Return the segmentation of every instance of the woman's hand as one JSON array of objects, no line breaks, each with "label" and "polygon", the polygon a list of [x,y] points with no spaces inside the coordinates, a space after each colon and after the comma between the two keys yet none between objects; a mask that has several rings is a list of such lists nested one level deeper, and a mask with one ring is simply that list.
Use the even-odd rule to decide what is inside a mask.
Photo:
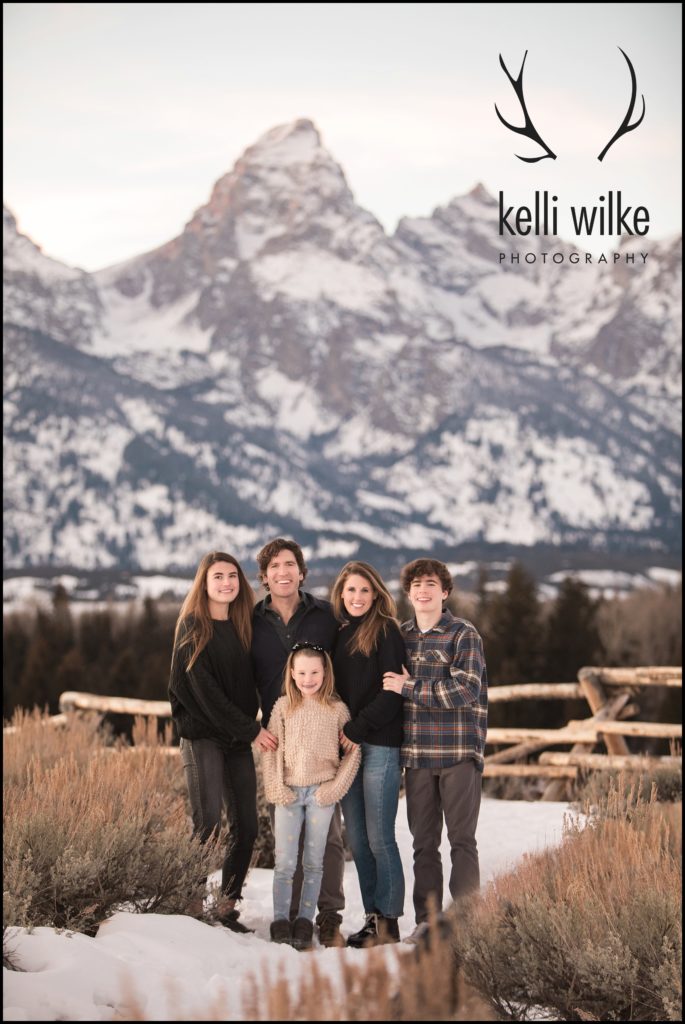
[{"label": "woman's hand", "polygon": [[348,753],[355,749],[359,744],[356,744],[347,737],[341,729],[339,735],[339,739],[340,745],[345,753]]},{"label": "woman's hand", "polygon": [[278,741],[277,737],[266,729],[262,727],[259,733],[253,742],[253,746],[257,749],[264,752],[276,750],[278,746]]},{"label": "woman's hand", "polygon": [[411,677],[404,664],[402,667],[402,674],[391,672],[384,673],[383,680],[383,689],[387,691],[391,691],[401,695],[404,684]]}]

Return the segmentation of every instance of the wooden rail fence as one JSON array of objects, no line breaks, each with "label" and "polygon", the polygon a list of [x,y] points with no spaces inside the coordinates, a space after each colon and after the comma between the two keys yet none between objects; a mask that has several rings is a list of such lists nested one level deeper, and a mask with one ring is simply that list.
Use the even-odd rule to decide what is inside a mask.
[{"label": "wooden rail fence", "polygon": [[[568,721],[561,729],[546,729],[494,727],[487,729],[487,747],[500,746],[505,748],[485,755],[485,777],[536,777],[550,779],[541,799],[561,799],[569,779],[575,779],[580,771],[616,769],[636,770],[657,765],[670,766],[680,764],[682,759],[673,755],[653,757],[630,751],[626,738],[682,740],[682,725],[625,720],[636,718],[641,709],[634,699],[639,690],[646,687],[682,688],[682,667],[651,667],[621,668],[584,667],[579,671],[577,683],[544,683],[491,686],[488,695],[490,704],[519,700],[586,699],[591,713],[588,718]],[[171,717],[169,701],[144,700],[66,691],[59,698],[60,713],[47,721],[61,726],[68,721],[68,712],[89,711],[151,717]],[[566,745],[570,747],[569,753],[550,751],[546,748]],[[536,762],[528,763],[527,758],[540,754]],[[602,745],[606,750],[595,751],[597,745]]]}]

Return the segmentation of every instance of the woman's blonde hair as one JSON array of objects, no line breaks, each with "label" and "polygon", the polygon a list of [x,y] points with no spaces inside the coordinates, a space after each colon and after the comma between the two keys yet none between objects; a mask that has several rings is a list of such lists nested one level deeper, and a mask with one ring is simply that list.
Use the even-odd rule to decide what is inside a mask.
[{"label": "woman's blonde hair", "polygon": [[370,611],[355,634],[350,653],[358,652],[367,657],[372,653],[381,638],[387,631],[389,622],[397,622],[397,613],[396,604],[379,574],[370,564],[362,561],[350,561],[341,570],[332,588],[331,600],[335,617],[345,625],[349,624],[350,618],[344,606],[342,594],[345,584],[350,576],[359,575],[366,579],[376,592]]},{"label": "woman's blonde hair", "polygon": [[321,687],[314,696],[323,703],[330,705],[341,699],[335,689],[333,666],[330,656],[323,647],[303,642],[294,645],[288,658],[284,672],[282,693],[287,697],[289,711],[300,705],[304,699],[293,678],[293,670],[295,661],[298,656],[317,657],[321,659],[324,667],[324,679]]},{"label": "woman's blonde hair", "polygon": [[174,646],[179,649],[191,645],[191,655],[188,665],[188,670],[192,667],[199,655],[211,638],[213,631],[213,622],[209,609],[207,590],[207,576],[212,566],[218,562],[226,562],[236,567],[239,580],[238,596],[228,605],[228,618],[232,621],[241,644],[245,650],[249,651],[252,638],[252,613],[255,601],[254,593],[236,558],[228,553],[214,550],[203,557],[198,567],[192,586],[181,607],[174,634]]}]

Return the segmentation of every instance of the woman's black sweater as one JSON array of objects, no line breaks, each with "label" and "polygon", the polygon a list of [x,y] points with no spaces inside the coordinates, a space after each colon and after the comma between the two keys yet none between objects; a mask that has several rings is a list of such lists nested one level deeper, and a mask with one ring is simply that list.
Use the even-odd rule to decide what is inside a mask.
[{"label": "woman's black sweater", "polygon": [[355,743],[365,742],[373,745],[393,747],[401,746],[402,738],[403,701],[400,695],[383,689],[383,674],[387,671],[400,673],[406,658],[404,642],[398,626],[392,621],[388,622],[385,634],[381,634],[375,648],[369,656],[350,651],[355,635],[366,616],[350,617],[349,623],[341,627],[335,647],[333,658],[336,689],[350,710],[351,720],[342,728],[345,735]]},{"label": "woman's black sweater", "polygon": [[174,722],[179,736],[189,739],[211,739],[227,752],[246,751],[259,733],[261,727],[256,718],[259,704],[250,655],[243,647],[230,620],[213,620],[213,634],[189,671],[187,666],[191,656],[191,645],[180,646],[186,632],[182,631],[173,653],[169,685],[169,694]]}]

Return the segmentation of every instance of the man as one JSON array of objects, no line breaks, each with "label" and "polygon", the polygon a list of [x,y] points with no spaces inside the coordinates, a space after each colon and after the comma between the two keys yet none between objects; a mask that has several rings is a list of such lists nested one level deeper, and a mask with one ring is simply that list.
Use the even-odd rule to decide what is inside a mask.
[{"label": "man", "polygon": [[451,849],[450,891],[453,901],[480,886],[478,854],[475,835],[479,812],[487,721],[487,676],[481,637],[470,622],[457,618],[443,606],[453,586],[449,571],[443,562],[427,558],[414,560],[402,569],[401,582],[416,616],[401,626],[412,673],[384,673],[384,688],[400,694],[404,697],[404,736],[401,757],[404,766],[408,822],[413,839],[414,857],[414,904],[417,927],[408,941],[418,943],[426,938],[431,900],[442,910],[443,877],[440,847],[444,815]]},{"label": "man", "polygon": [[[308,573],[302,551],[295,541],[277,538],[264,546],[257,556],[260,580],[268,595],[256,605],[253,615],[252,655],[257,685],[260,694],[263,724],[268,724],[273,706],[281,694],[285,665],[293,645],[298,642],[315,643],[331,653],[339,627],[328,601],[321,600],[299,589]],[[343,881],[344,865],[341,812],[338,803],[332,819],[325,852],[323,877],[319,899],[317,921],[320,943],[325,946],[345,945],[340,930],[344,905]],[[297,912],[302,881],[301,844],[297,870],[294,880],[291,907]]]}]

